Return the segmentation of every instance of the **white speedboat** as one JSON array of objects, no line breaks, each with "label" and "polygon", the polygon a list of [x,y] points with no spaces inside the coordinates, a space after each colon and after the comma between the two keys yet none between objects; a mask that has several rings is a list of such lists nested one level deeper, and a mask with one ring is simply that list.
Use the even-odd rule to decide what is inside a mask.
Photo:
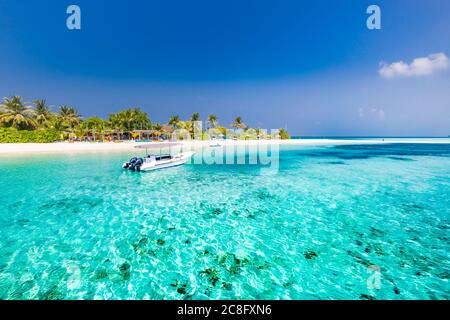
[{"label": "white speedboat", "polygon": [[[135,147],[141,149],[146,149],[146,156],[142,158],[138,157],[133,157],[130,161],[123,164],[122,167],[129,170],[136,171],[150,171],[182,165],[189,161],[195,153],[193,152],[182,152],[182,149],[179,153],[173,154],[171,149],[177,146],[183,145],[179,143],[153,143],[151,144],[139,145]],[[160,150],[155,154],[150,154],[148,150]],[[162,151],[168,149],[168,152],[164,153]]]}]

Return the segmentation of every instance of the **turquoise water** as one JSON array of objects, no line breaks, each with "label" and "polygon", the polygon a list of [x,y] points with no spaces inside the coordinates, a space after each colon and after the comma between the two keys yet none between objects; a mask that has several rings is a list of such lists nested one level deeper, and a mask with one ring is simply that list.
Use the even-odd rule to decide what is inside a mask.
[{"label": "turquoise water", "polygon": [[[284,147],[280,155],[280,166],[278,174],[262,174],[260,165],[189,165],[143,174],[121,171],[120,164],[132,155],[125,153],[104,154],[0,157],[0,184],[2,188],[0,202],[0,299],[356,299],[450,299],[450,254],[449,250],[450,206],[450,144],[392,144],[388,145],[358,145],[318,147]],[[367,285],[375,275],[379,285]]]}]

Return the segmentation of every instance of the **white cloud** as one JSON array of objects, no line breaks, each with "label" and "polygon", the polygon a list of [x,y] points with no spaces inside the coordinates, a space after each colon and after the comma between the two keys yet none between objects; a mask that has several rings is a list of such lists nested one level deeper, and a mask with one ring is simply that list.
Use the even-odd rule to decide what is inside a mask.
[{"label": "white cloud", "polygon": [[359,118],[364,118],[365,114],[364,110],[363,108],[359,108],[358,110],[358,114]]},{"label": "white cloud", "polygon": [[430,75],[435,72],[441,70],[447,69],[450,65],[450,61],[448,57],[443,53],[437,53],[435,54],[431,54],[426,57],[422,57],[414,59],[410,64],[405,63],[402,61],[396,62],[389,64],[382,62],[380,65],[379,73],[382,77],[387,78],[393,78],[399,76],[403,76],[407,77],[412,76],[421,76]]},{"label": "white cloud", "polygon": [[366,112],[367,111],[363,108],[359,108],[358,111],[358,117],[361,118],[365,118],[367,113],[368,118],[375,119],[383,120],[384,119],[386,114],[384,110],[383,109],[371,108]]},{"label": "white cloud", "polygon": [[384,119],[385,117],[385,111],[383,109],[379,109],[373,108],[371,110],[371,114],[380,119]]}]

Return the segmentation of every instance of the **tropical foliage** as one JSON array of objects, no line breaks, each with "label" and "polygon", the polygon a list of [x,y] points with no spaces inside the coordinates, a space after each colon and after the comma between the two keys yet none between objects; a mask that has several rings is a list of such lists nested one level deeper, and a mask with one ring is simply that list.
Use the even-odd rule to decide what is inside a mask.
[{"label": "tropical foliage", "polygon": [[279,138],[284,140],[285,139],[290,139],[290,136],[286,129],[282,128],[280,128],[278,134],[279,134]]},{"label": "tropical foliage", "polygon": [[61,135],[59,131],[53,129],[45,130],[18,130],[14,128],[0,128],[0,143],[49,143],[59,141],[61,137]]},{"label": "tropical foliage", "polygon": [[4,126],[8,127],[12,127],[18,129],[33,129],[36,124],[34,116],[35,112],[31,106],[27,106],[22,100],[21,96],[15,96],[11,98],[4,98],[3,102],[0,105],[0,121]]},{"label": "tropical foliage", "polygon": [[124,110],[120,111],[116,114],[109,114],[109,121],[108,125],[110,129],[115,129],[123,131],[144,130],[148,130],[152,129],[152,124],[146,112],[143,111],[139,108],[131,108]]},{"label": "tropical foliage", "polygon": [[200,121],[200,114],[198,112],[194,112],[191,116],[190,120],[191,122]]},{"label": "tropical foliage", "polygon": [[35,100],[34,105],[35,103],[35,120],[38,127],[43,128],[44,128],[49,125],[49,124],[52,119],[52,114],[50,110],[50,107],[46,105],[46,100],[42,99],[40,100]]},{"label": "tropical foliage", "polygon": [[81,117],[74,108],[66,106],[61,106],[59,112],[59,116],[62,123],[68,128],[72,131],[74,127],[75,126],[81,123]]},{"label": "tropical foliage", "polygon": [[208,128],[214,128],[218,126],[218,117],[216,115],[210,114],[212,115],[209,115],[207,120]]},{"label": "tropical foliage", "polygon": [[173,115],[175,116],[171,116],[169,120],[168,124],[174,128],[175,129],[179,127],[180,123],[180,119],[178,115]]},{"label": "tropical foliage", "polygon": [[247,127],[247,125],[243,122],[242,117],[238,116],[239,117],[236,117],[231,126],[235,129],[246,129]]},{"label": "tropical foliage", "polygon": [[158,123],[153,124],[147,114],[139,108],[129,108],[115,113],[111,113],[106,120],[96,116],[84,119],[75,108],[65,105],[59,106],[58,111],[54,113],[44,99],[35,100],[33,105],[24,102],[20,96],[4,97],[0,105],[0,142],[51,142],[68,139],[75,140],[94,140],[106,138],[113,139],[141,139],[143,134],[146,138],[158,139],[221,138],[226,137],[236,139],[271,139],[275,138],[290,139],[289,133],[284,129],[279,129],[278,135],[267,135],[263,130],[251,128],[245,124],[240,116],[236,117],[230,126],[235,130],[231,131],[219,124],[218,117],[213,114],[207,116],[207,130],[203,131],[198,122],[202,120],[198,112],[192,113],[188,120],[184,121],[177,115],[172,115],[166,125]]}]

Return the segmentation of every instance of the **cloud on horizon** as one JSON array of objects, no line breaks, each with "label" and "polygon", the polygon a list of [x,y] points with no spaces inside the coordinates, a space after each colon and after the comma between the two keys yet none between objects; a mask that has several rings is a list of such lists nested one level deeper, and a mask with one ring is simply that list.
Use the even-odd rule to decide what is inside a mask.
[{"label": "cloud on horizon", "polygon": [[368,117],[381,120],[385,119],[386,113],[383,109],[374,108],[371,108],[367,110],[364,108],[359,108],[358,111],[358,117],[361,118],[365,118],[367,114]]},{"label": "cloud on horizon", "polygon": [[380,63],[380,67],[379,72],[380,76],[384,78],[406,77],[417,76],[424,76],[433,74],[434,72],[447,69],[450,65],[450,61],[448,57],[443,53],[437,53],[435,54],[431,54],[426,57],[420,57],[413,60],[410,64],[400,61],[389,64],[383,63],[385,62]]}]

